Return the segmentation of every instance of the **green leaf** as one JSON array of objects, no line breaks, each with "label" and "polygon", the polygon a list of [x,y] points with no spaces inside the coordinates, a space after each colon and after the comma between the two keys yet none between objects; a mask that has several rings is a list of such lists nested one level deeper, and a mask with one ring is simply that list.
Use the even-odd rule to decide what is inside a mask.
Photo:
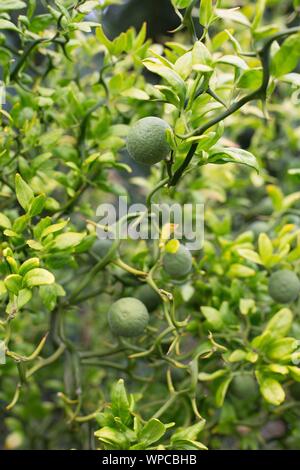
[{"label": "green leaf", "polygon": [[257,353],[253,351],[248,351],[246,355],[245,360],[251,363],[256,363],[259,357]]},{"label": "green leaf", "polygon": [[43,229],[40,235],[40,238],[43,238],[52,233],[54,233],[61,230],[68,224],[68,220],[55,224],[47,226],[44,230]]},{"label": "green leaf", "polygon": [[230,375],[230,376],[221,379],[216,390],[215,394],[215,398],[216,406],[218,407],[222,407],[224,403],[225,397],[229,386],[233,378],[234,377]]},{"label": "green leaf", "polygon": [[186,86],[184,80],[175,71],[168,67],[164,65],[156,58],[148,58],[143,61],[143,63],[147,69],[156,74],[160,76],[169,83],[172,87],[179,95],[181,104],[183,104],[185,99],[186,91]]},{"label": "green leaf", "polygon": [[279,338],[285,336],[289,331],[292,325],[293,319],[293,315],[290,309],[286,308],[282,308],[284,309],[279,310],[268,323],[264,331],[271,333],[273,337]]},{"label": "green leaf", "polygon": [[293,5],[296,10],[298,10],[300,7],[300,0],[293,0]]},{"label": "green leaf", "polygon": [[119,417],[124,424],[128,424],[131,419],[130,409],[130,405],[124,384],[124,380],[120,379],[113,387],[111,397],[112,405],[112,411],[115,417]]},{"label": "green leaf", "polygon": [[26,242],[29,247],[35,250],[39,251],[43,250],[43,245],[38,242],[34,240],[27,240],[27,242]]},{"label": "green leaf", "polygon": [[274,205],[275,210],[279,211],[283,209],[284,199],[284,195],[281,189],[278,187],[274,185],[267,185],[267,191],[272,201],[273,207]]},{"label": "green leaf", "polygon": [[41,298],[43,303],[49,311],[53,311],[57,303],[57,297],[65,295],[65,293],[63,289],[57,284],[53,284],[49,285],[46,285],[40,286],[39,291]]},{"label": "green leaf", "polygon": [[225,163],[236,163],[245,165],[255,169],[259,173],[259,166],[255,156],[251,153],[243,149],[237,148],[220,148],[216,146],[210,150],[208,159],[208,163],[224,164]]},{"label": "green leaf", "polygon": [[192,52],[192,68],[197,71],[204,73],[213,71],[213,62],[211,54],[207,47],[200,41],[196,41],[193,47]]},{"label": "green leaf", "polygon": [[21,237],[18,233],[14,231],[9,229],[5,229],[3,233],[8,237],[14,237],[21,238]]},{"label": "green leaf", "polygon": [[175,441],[172,447],[173,450],[207,450],[207,447],[203,444],[201,442],[188,440],[177,440],[179,441]]},{"label": "green leaf", "polygon": [[5,285],[7,289],[16,295],[17,295],[20,290],[22,286],[22,276],[21,276],[17,274],[10,274],[12,275],[8,275],[4,280]]},{"label": "green leaf", "polygon": [[228,358],[228,361],[232,363],[239,362],[245,360],[246,356],[247,356],[247,352],[243,350],[239,349],[237,349],[230,354]]},{"label": "green leaf", "polygon": [[284,337],[289,331],[292,325],[293,319],[293,315],[290,309],[286,308],[283,308],[275,314],[271,320],[267,324],[262,334],[254,338],[251,343],[254,348],[262,350],[266,350],[273,342],[275,338],[276,339]]},{"label": "green leaf", "polygon": [[24,1],[18,0],[5,0],[1,6],[0,4],[0,12],[12,10],[22,9],[26,7],[26,3]]},{"label": "green leaf", "polygon": [[6,294],[7,293],[7,289],[6,289],[4,281],[0,280],[0,297]]},{"label": "green leaf", "polygon": [[176,430],[176,431],[171,437],[171,443],[175,443],[176,441],[189,440],[190,440],[194,441],[203,430],[205,426],[206,421],[205,420],[201,420],[193,425],[183,428]]},{"label": "green leaf", "polygon": [[124,433],[110,427],[106,426],[105,426],[93,434],[103,443],[107,445],[109,450],[123,450],[128,449],[129,442],[128,441]]},{"label": "green leaf", "polygon": [[144,91],[134,87],[132,87],[122,92],[121,95],[126,97],[138,100],[140,100],[144,101],[149,100],[149,95]]},{"label": "green leaf", "polygon": [[255,270],[249,267],[242,264],[235,263],[230,266],[230,267],[227,274],[231,278],[246,278],[251,276],[255,276],[256,272]]},{"label": "green leaf", "polygon": [[244,248],[238,248],[237,251],[239,255],[248,260],[257,264],[263,264],[263,263],[259,254],[252,250]]},{"label": "green leaf", "polygon": [[13,224],[13,229],[16,233],[20,234],[25,230],[28,225],[30,218],[28,214],[24,214],[16,219]]},{"label": "green leaf", "polygon": [[256,307],[255,300],[250,298],[241,298],[239,303],[239,307],[242,314],[243,315],[248,315],[248,314],[256,311]]},{"label": "green leaf", "polygon": [[9,229],[12,227],[11,223],[9,219],[5,214],[1,213],[0,214],[0,227],[4,228]]},{"label": "green leaf", "polygon": [[255,337],[251,342],[251,346],[256,349],[260,350],[264,350],[273,340],[274,339],[272,335],[269,331],[267,331],[262,334],[258,336]]},{"label": "green leaf", "polygon": [[171,0],[175,8],[181,9],[186,8],[191,4],[193,0]]},{"label": "green leaf", "polygon": [[21,308],[31,300],[32,296],[32,291],[29,289],[24,288],[26,289],[21,289],[18,294],[17,301],[18,308]]},{"label": "green leaf", "polygon": [[99,25],[96,29],[96,37],[100,43],[104,45],[110,51],[112,51],[113,47],[113,42],[108,39],[103,30],[102,25]]},{"label": "green leaf", "polygon": [[31,201],[28,212],[29,216],[33,217],[41,213],[45,205],[46,200],[46,196],[44,194],[40,194]]},{"label": "green leaf", "polygon": [[19,269],[19,273],[22,277],[23,276],[29,271],[32,269],[40,267],[39,266],[40,262],[39,258],[35,257],[33,258],[31,258],[22,263],[22,264]]},{"label": "green leaf", "polygon": [[87,1],[83,4],[78,7],[78,11],[80,11],[80,13],[89,13],[94,10],[98,7],[100,6],[99,1],[97,0],[90,0],[88,1]]},{"label": "green leaf", "polygon": [[212,0],[201,0],[200,4],[199,15],[199,20],[200,24],[206,28],[209,26],[211,21],[213,17],[213,7]]},{"label": "green leaf", "polygon": [[264,371],[269,371],[275,373],[275,374],[286,375],[289,373],[289,370],[287,366],[284,366],[280,364],[270,364],[264,367]]},{"label": "green leaf", "polygon": [[205,317],[207,321],[209,327],[215,330],[221,330],[223,326],[223,322],[222,317],[219,311],[212,307],[206,306],[201,306],[201,311]]},{"label": "green leaf", "polygon": [[252,22],[252,29],[254,30],[260,25],[261,21],[262,20],[266,5],[266,0],[257,0],[256,3],[256,9],[254,18]]},{"label": "green leaf", "polygon": [[271,343],[266,350],[266,354],[268,358],[274,361],[284,361],[285,359],[290,360],[291,355],[298,347],[298,341],[294,338],[279,338]]},{"label": "green leaf", "polygon": [[216,16],[226,21],[229,21],[236,22],[245,26],[250,26],[250,23],[248,19],[244,14],[239,11],[239,7],[235,8],[227,9],[218,9],[220,8],[215,9],[215,12]]},{"label": "green leaf", "polygon": [[266,233],[262,233],[259,235],[258,242],[258,249],[260,258],[262,262],[262,264],[267,265],[273,253],[273,247],[272,243],[270,239]]},{"label": "green leaf", "polygon": [[52,273],[45,269],[41,268],[35,268],[26,273],[26,274],[23,281],[24,285],[31,287],[44,285],[51,284],[55,282],[55,279]]},{"label": "green leaf", "polygon": [[289,371],[291,376],[295,381],[300,382],[300,368],[295,366],[288,366]]},{"label": "green leaf", "polygon": [[19,203],[26,212],[29,209],[31,201],[33,200],[34,196],[34,194],[32,190],[29,186],[22,178],[20,174],[16,174],[15,181],[16,191],[16,195]]},{"label": "green leaf", "polygon": [[262,82],[263,73],[261,68],[253,69],[254,68],[250,69],[249,69],[242,72],[237,83],[237,87],[244,89],[248,89],[250,90],[259,88]]},{"label": "green leaf", "polygon": [[[164,435],[166,431],[166,427],[162,422],[157,419],[153,418],[148,421],[141,431],[139,435],[139,439],[142,443],[143,447],[147,447],[156,442]],[[137,449],[140,445],[141,444],[137,444],[137,446],[132,446],[131,448],[132,450]]]},{"label": "green leaf", "polygon": [[70,232],[66,232],[57,236],[54,242],[54,248],[58,248],[56,249],[62,250],[77,246],[82,240],[85,237],[85,233]]},{"label": "green leaf", "polygon": [[279,382],[274,379],[270,377],[264,376],[259,373],[256,373],[261,392],[265,400],[269,403],[276,406],[280,405],[285,399],[285,394],[284,390]]},{"label": "green leaf", "polygon": [[[0,31],[3,30],[8,30],[19,31],[19,28],[13,23],[5,19],[1,18],[0,19]],[[1,11],[1,7],[0,5],[0,9]]]},{"label": "green leaf", "polygon": [[279,77],[293,71],[297,66],[299,62],[300,56],[300,32],[287,38],[283,43],[280,48],[275,54],[272,59],[271,66],[271,72],[275,77]]},{"label": "green leaf", "polygon": [[174,69],[182,78],[186,80],[190,74],[192,70],[192,53],[193,52],[189,51],[178,58],[174,65]]},{"label": "green leaf", "polygon": [[241,58],[237,56],[231,55],[225,55],[217,59],[216,63],[223,63],[221,64],[231,65],[235,67],[243,70],[247,70],[248,68],[248,66],[246,62]]}]

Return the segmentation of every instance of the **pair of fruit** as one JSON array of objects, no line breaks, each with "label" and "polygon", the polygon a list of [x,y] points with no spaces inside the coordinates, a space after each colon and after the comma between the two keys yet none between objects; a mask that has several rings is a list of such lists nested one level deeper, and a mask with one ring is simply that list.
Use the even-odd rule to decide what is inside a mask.
[{"label": "pair of fruit", "polygon": [[[147,327],[149,320],[149,312],[155,309],[159,304],[161,300],[158,294],[148,285],[144,285],[136,290],[137,297],[128,297],[122,298],[113,303],[110,308],[108,314],[108,319],[110,328],[113,333],[118,336],[133,337],[141,335]],[[165,252],[163,259],[163,268],[170,276],[176,279],[184,277],[191,271],[192,265],[192,258],[188,249],[183,245],[178,244],[176,252]]]}]

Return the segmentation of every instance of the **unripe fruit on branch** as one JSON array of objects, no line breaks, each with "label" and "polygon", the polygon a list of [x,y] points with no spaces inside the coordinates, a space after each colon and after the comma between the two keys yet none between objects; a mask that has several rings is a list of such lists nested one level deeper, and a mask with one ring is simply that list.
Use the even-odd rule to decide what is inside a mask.
[{"label": "unripe fruit on branch", "polygon": [[294,301],[298,297],[300,290],[300,282],[297,275],[292,271],[285,269],[276,271],[272,274],[269,280],[269,294],[276,302],[285,304]]},{"label": "unripe fruit on branch", "polygon": [[143,333],[149,322],[149,315],[146,306],[138,299],[131,297],[126,297],[118,300],[111,305],[108,314],[108,320],[111,331],[117,336],[132,337],[139,336]]},{"label": "unripe fruit on branch", "polygon": [[163,257],[163,267],[165,271],[171,278],[176,279],[182,279],[190,273],[192,269],[192,257],[190,252],[183,244],[178,244],[177,249],[170,251],[166,250],[166,251]]},{"label": "unripe fruit on branch", "polygon": [[171,149],[167,141],[166,130],[171,129],[168,123],[161,119],[156,117],[147,117],[139,120],[130,128],[127,139],[127,149],[132,158],[139,163],[150,165],[157,163],[167,157]]},{"label": "unripe fruit on branch", "polygon": [[139,299],[146,306],[149,312],[151,312],[157,308],[160,304],[162,300],[158,293],[149,285],[148,284],[144,284],[137,289],[135,293],[138,300]]}]

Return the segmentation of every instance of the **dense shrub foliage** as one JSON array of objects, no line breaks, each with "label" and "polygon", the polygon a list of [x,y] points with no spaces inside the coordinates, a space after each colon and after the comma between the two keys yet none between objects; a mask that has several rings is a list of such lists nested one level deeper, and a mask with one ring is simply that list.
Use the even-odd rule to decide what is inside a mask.
[{"label": "dense shrub foliage", "polygon": [[[300,53],[299,1],[261,0],[251,1],[171,0],[178,18],[178,28],[153,44],[147,37],[147,18],[139,31],[132,28],[112,39],[101,24],[107,8],[122,1],[55,0],[46,2],[7,0],[0,4],[0,60],[3,83],[0,144],[0,271],[0,362],[1,446],[5,448],[64,449],[215,449],[300,448],[299,404],[300,394],[299,256],[300,242],[299,142],[300,76],[297,72]],[[100,203],[113,202],[119,195],[127,195],[130,202],[147,202],[148,210],[127,216],[128,223],[150,215],[152,202],[205,203],[205,239],[203,248],[186,254],[183,239],[178,246],[174,224],[160,226],[160,239],[98,241],[96,209]],[[126,150],[126,136],[139,119],[152,116],[167,122],[162,162],[146,167],[131,159]],[[130,324],[115,325],[124,312],[121,308],[132,313]],[[115,335],[129,329],[136,334]]]}]

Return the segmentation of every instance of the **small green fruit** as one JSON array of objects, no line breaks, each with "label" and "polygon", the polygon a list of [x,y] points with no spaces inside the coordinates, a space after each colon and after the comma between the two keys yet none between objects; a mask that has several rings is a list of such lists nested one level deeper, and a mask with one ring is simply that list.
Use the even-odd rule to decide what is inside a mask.
[{"label": "small green fruit", "polygon": [[176,279],[182,279],[190,273],[192,269],[192,257],[190,252],[185,246],[180,244],[176,252],[166,252],[163,257],[163,267],[165,271],[171,278]]},{"label": "small green fruit", "polygon": [[171,150],[166,137],[166,130],[170,128],[169,124],[160,118],[154,117],[147,117],[139,120],[130,128],[127,140],[127,148],[129,153],[134,160],[142,164],[151,165],[156,163],[166,158],[170,151]]},{"label": "small green fruit", "polygon": [[272,274],[269,280],[269,293],[273,300],[279,303],[289,303],[295,300],[299,294],[300,290],[300,283],[298,278],[296,274],[292,271],[285,269],[276,271]]},{"label": "small green fruit", "polygon": [[234,395],[238,398],[243,399],[253,399],[257,398],[258,394],[258,386],[256,381],[253,376],[247,375],[239,375],[235,377],[234,378],[231,384],[231,390]]},{"label": "small green fruit", "polygon": [[131,297],[127,297],[118,300],[111,305],[108,314],[108,320],[111,331],[117,336],[132,337],[138,336],[142,334],[147,326],[149,321],[149,315],[146,306],[138,299]]},{"label": "small green fruit", "polygon": [[157,308],[160,304],[161,302],[161,298],[155,290],[147,284],[145,284],[137,288],[136,292],[136,296],[147,308],[149,312],[151,312]]}]

